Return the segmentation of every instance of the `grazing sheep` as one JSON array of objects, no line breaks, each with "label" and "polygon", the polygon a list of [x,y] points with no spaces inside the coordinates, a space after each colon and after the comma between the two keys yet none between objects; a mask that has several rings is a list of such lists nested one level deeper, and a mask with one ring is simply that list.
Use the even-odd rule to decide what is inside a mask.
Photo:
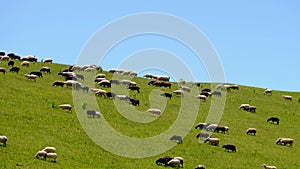
[{"label": "grazing sheep", "polygon": [[95,80],[97,78],[105,78],[107,76],[104,74],[98,74],[95,76]]},{"label": "grazing sheep", "polygon": [[62,81],[56,81],[51,85],[54,86],[59,86],[63,87],[65,83]]},{"label": "grazing sheep", "polygon": [[200,95],[203,95],[207,97],[211,95],[211,93],[207,92],[201,92]]},{"label": "grazing sheep", "polygon": [[10,70],[10,72],[17,72],[17,74],[20,70],[20,68],[18,67],[12,67]]},{"label": "grazing sheep", "polygon": [[157,80],[165,81],[169,81],[170,79],[170,77],[164,76],[157,76]]},{"label": "grazing sheep", "polygon": [[111,85],[110,81],[106,80],[103,80],[97,84],[99,84],[99,86],[105,87],[109,87],[110,89]]},{"label": "grazing sheep", "polygon": [[191,88],[190,90],[190,87],[186,86],[181,86],[180,89],[187,92],[190,92]]},{"label": "grazing sheep", "polygon": [[29,66],[29,61],[23,61],[21,64],[21,66]]},{"label": "grazing sheep", "polygon": [[15,62],[13,61],[9,61],[8,64],[8,66],[14,66]]},{"label": "grazing sheep", "polygon": [[196,125],[195,128],[195,129],[200,128],[202,130],[204,128],[205,128],[211,124],[204,123],[200,123]]},{"label": "grazing sheep", "polygon": [[120,100],[126,100],[126,101],[130,98],[126,95],[116,95],[116,99],[117,98]]},{"label": "grazing sheep", "polygon": [[7,138],[6,136],[0,136],[0,142],[3,143],[3,146],[6,146]]},{"label": "grazing sheep", "polygon": [[31,74],[29,75],[35,75],[39,77],[43,77],[42,73],[39,71],[33,71],[29,73]]},{"label": "grazing sheep", "polygon": [[195,169],[205,169],[205,166],[203,165],[199,165],[194,168]]},{"label": "grazing sheep", "polygon": [[36,81],[37,75],[34,75],[30,74],[32,75],[24,74],[24,76],[28,79]]},{"label": "grazing sheep", "polygon": [[26,61],[33,62],[37,62],[38,58],[37,60],[37,57],[33,56],[25,56],[21,58],[21,61]]},{"label": "grazing sheep", "polygon": [[253,135],[255,136],[257,131],[255,128],[248,128],[246,132],[246,134]]},{"label": "grazing sheep", "polygon": [[184,91],[182,90],[176,90],[172,92],[174,93],[174,94],[183,96],[184,95]]},{"label": "grazing sheep", "polygon": [[5,56],[5,52],[2,52],[1,50],[0,55],[1,56]]},{"label": "grazing sheep", "polygon": [[6,71],[6,69],[2,67],[0,67],[0,68],[0,73],[1,71],[4,75]]},{"label": "grazing sheep", "polygon": [[104,80],[108,80],[105,78],[94,78],[96,79],[93,81],[98,83]]},{"label": "grazing sheep", "polygon": [[198,138],[202,140],[207,140],[205,139],[209,138],[209,134],[208,133],[204,133],[200,132],[202,133],[197,134],[196,138]]},{"label": "grazing sheep", "polygon": [[271,117],[267,119],[267,122],[271,121],[271,122],[273,125],[275,121],[278,126],[279,124],[279,118],[277,117]]},{"label": "grazing sheep", "polygon": [[136,86],[130,86],[127,88],[133,91],[136,90],[139,94],[140,92],[140,87]]},{"label": "grazing sheep", "polygon": [[284,145],[284,146],[288,144],[288,145],[293,146],[293,143],[295,141],[291,138],[279,138],[276,140],[276,144]]},{"label": "grazing sheep", "polygon": [[52,64],[53,60],[51,58],[47,58],[43,60],[43,63],[48,63]]},{"label": "grazing sheep", "polygon": [[109,83],[119,85],[121,83],[117,80],[113,80],[115,79],[109,81],[111,82]]},{"label": "grazing sheep", "polygon": [[41,151],[45,151],[47,153],[55,153],[56,152],[56,148],[54,147],[46,147]]},{"label": "grazing sheep", "polygon": [[267,166],[266,164],[262,164],[262,166],[266,169],[277,169],[276,166]]},{"label": "grazing sheep", "polygon": [[159,165],[163,165],[167,166],[169,161],[173,159],[174,158],[170,156],[167,156],[160,158],[157,160],[156,159],[156,164]]},{"label": "grazing sheep", "polygon": [[206,98],[208,98],[204,95],[198,95],[194,98],[196,98],[200,100],[206,101]]},{"label": "grazing sheep", "polygon": [[69,86],[70,87],[77,86],[77,87],[81,86],[81,83],[77,82],[79,81],[72,80],[68,80],[63,83],[68,87]]},{"label": "grazing sheep", "polygon": [[87,112],[86,112],[89,118],[90,117],[94,117],[92,118],[96,117],[100,118],[101,116],[100,112],[98,112],[94,110],[87,110]]},{"label": "grazing sheep", "polygon": [[56,153],[55,153],[47,153],[46,158],[52,158],[54,163],[55,161],[56,163],[57,155]]},{"label": "grazing sheep", "polygon": [[182,137],[177,135],[173,135],[170,139],[172,141],[174,141],[178,143],[178,144],[182,144]]},{"label": "grazing sheep", "polygon": [[249,106],[249,109],[246,111],[255,112],[256,112],[256,106]]},{"label": "grazing sheep", "polygon": [[107,94],[107,97],[113,98],[111,99],[115,99],[116,94],[112,92],[107,92],[106,96]]},{"label": "grazing sheep", "polygon": [[172,98],[172,94],[164,92],[165,93],[160,94],[160,96],[167,97],[171,99]]},{"label": "grazing sheep", "polygon": [[229,127],[227,126],[217,126],[214,131],[214,132],[218,132],[221,131],[224,135],[227,131],[228,133]]},{"label": "grazing sheep", "polygon": [[148,73],[143,75],[144,78],[148,78],[152,79],[153,77],[153,75]]},{"label": "grazing sheep", "polygon": [[292,96],[287,95],[283,95],[285,96],[281,96],[286,100],[288,100],[292,101]]},{"label": "grazing sheep", "polygon": [[88,86],[80,86],[80,90],[81,88],[82,90],[87,92],[88,94],[89,88]]},{"label": "grazing sheep", "polygon": [[204,129],[207,131],[209,131],[214,132],[215,130],[218,126],[217,124],[210,124]]},{"label": "grazing sheep", "polygon": [[202,88],[201,92],[211,92],[211,89],[207,88],[203,89]]},{"label": "grazing sheep", "polygon": [[71,111],[72,110],[72,106],[69,104],[62,104],[57,107],[64,109],[65,110]]},{"label": "grazing sheep", "polygon": [[47,153],[46,151],[42,150],[43,151],[38,151],[35,155],[35,157],[39,159],[39,157],[44,157],[44,159],[46,159]]},{"label": "grazing sheep", "polygon": [[183,167],[184,159],[181,157],[174,157],[174,159],[176,159],[180,161],[180,164],[183,169]]},{"label": "grazing sheep", "polygon": [[48,67],[43,67],[40,69],[40,72],[52,73],[50,71],[50,68]]},{"label": "grazing sheep", "polygon": [[212,138],[211,137],[207,138],[204,142],[205,144],[207,141],[212,145],[217,146],[219,143],[221,141],[217,138]]},{"label": "grazing sheep", "polygon": [[101,89],[97,89],[95,93],[95,95],[99,96],[100,97],[104,96],[105,98],[107,95],[106,96],[107,92],[106,91]]},{"label": "grazing sheep", "polygon": [[226,149],[225,150],[229,151],[230,149],[232,152],[236,152],[236,146],[232,144],[226,144],[221,147]]},{"label": "grazing sheep", "polygon": [[140,105],[140,101],[138,99],[129,97],[128,100],[129,98],[129,103],[130,103],[134,106],[139,106]]},{"label": "grazing sheep", "polygon": [[269,94],[272,95],[272,89],[265,89],[263,93],[265,94]]},{"label": "grazing sheep", "polygon": [[[13,53],[10,53],[6,55],[8,56],[12,59],[21,60],[21,57]],[[5,55],[5,54],[4,53],[4,55]]]},{"label": "grazing sheep", "polygon": [[128,85],[128,87],[131,83],[131,81],[126,79],[123,80],[122,81],[121,79],[120,84],[124,85]]},{"label": "grazing sheep", "polygon": [[171,159],[167,164],[168,166],[175,167],[180,167],[180,160],[175,158]]},{"label": "grazing sheep", "polygon": [[80,79],[82,80],[86,79],[85,78],[83,74],[80,74],[76,73],[75,76]]},{"label": "grazing sheep", "polygon": [[239,108],[239,109],[248,110],[250,106],[250,104],[241,104]]},{"label": "grazing sheep", "polygon": [[1,58],[0,56],[1,60],[9,61],[7,60],[9,60],[9,56],[2,56]]},{"label": "grazing sheep", "polygon": [[149,113],[159,115],[161,114],[161,110],[159,109],[148,109],[147,112],[151,112]]}]

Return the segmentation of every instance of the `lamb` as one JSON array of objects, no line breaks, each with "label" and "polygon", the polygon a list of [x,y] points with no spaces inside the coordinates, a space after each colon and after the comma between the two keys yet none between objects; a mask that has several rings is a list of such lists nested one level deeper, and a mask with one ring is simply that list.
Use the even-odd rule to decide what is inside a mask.
[{"label": "lamb", "polygon": [[54,163],[55,161],[56,163],[57,155],[56,153],[55,153],[47,153],[46,158],[52,158]]},{"label": "lamb", "polygon": [[21,66],[29,66],[29,61],[23,61],[21,64]]},{"label": "lamb", "polygon": [[148,109],[147,112],[149,112],[153,114],[160,115],[161,114],[161,110],[159,109]]},{"label": "lamb", "polygon": [[246,132],[246,134],[251,134],[252,136],[252,133],[255,137],[257,131],[256,130],[255,128],[248,128]]},{"label": "lamb", "polygon": [[205,166],[203,165],[199,165],[194,168],[195,169],[205,169]]},{"label": "lamb", "polygon": [[292,101],[292,96],[286,95],[281,96],[286,100],[288,100]]},{"label": "lamb", "polygon": [[194,98],[196,98],[200,100],[206,101],[207,96],[203,95],[198,95]]},{"label": "lamb", "polygon": [[0,73],[1,71],[4,75],[6,71],[6,69],[2,67],[0,67],[0,68]]},{"label": "lamb", "polygon": [[291,146],[293,145],[294,140],[291,138],[278,138],[276,142],[276,144],[284,145],[284,146],[288,144]]},{"label": "lamb", "polygon": [[4,148],[6,146],[7,138],[6,136],[0,136],[0,142],[3,143]]},{"label": "lamb", "polygon": [[55,153],[56,152],[56,148],[54,147],[46,147],[41,151],[45,151],[47,153]]},{"label": "lamb", "polygon": [[47,58],[43,60],[43,63],[48,63],[52,64],[53,60],[51,58]]},{"label": "lamb", "polygon": [[35,156],[35,157],[39,159],[39,157],[44,157],[44,159],[46,159],[47,153],[46,151],[42,150],[43,151],[38,151]]},{"label": "lamb", "polygon": [[212,138],[211,137],[207,138],[204,142],[205,144],[207,141],[212,145],[217,146],[219,143],[221,141],[217,138]]},{"label": "lamb", "polygon": [[69,104],[62,104],[57,107],[64,109],[65,110],[71,111],[72,110],[72,106]]},{"label": "lamb", "polygon": [[271,121],[271,122],[273,125],[275,121],[278,126],[279,124],[279,118],[277,117],[271,117],[267,119],[267,122]]},{"label": "lamb", "polygon": [[226,149],[225,150],[229,151],[230,149],[232,152],[236,152],[236,146],[232,144],[226,144],[221,147]]},{"label": "lamb", "polygon": [[267,166],[266,164],[262,164],[262,166],[266,169],[277,169],[276,166]]},{"label": "lamb", "polygon": [[25,77],[31,80],[32,80],[36,81],[37,75],[29,74],[31,75],[25,74],[24,75]]}]

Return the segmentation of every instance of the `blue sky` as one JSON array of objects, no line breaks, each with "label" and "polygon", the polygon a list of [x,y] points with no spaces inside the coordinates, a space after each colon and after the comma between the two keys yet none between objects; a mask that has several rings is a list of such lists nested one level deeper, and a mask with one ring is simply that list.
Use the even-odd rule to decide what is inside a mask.
[{"label": "blue sky", "polygon": [[[160,1],[156,0],[148,1],[55,1],[44,2],[35,0],[21,1],[12,0],[0,3],[2,8],[0,18],[2,22],[0,29],[1,40],[0,45],[0,50],[8,53],[13,52],[21,56],[30,55],[35,55],[40,59],[51,57],[56,63],[71,64],[76,64],[78,56],[87,42],[96,32],[109,23],[122,17],[138,13],[149,12],[160,12],[176,16],[185,20],[197,27],[210,41],[219,55],[223,67],[227,82],[258,87],[289,91],[299,91],[298,81],[300,54],[299,50],[300,44],[300,2],[295,0],[282,1],[268,0],[261,1],[257,0],[249,1],[232,0],[224,1]],[[169,38],[153,35],[144,35],[127,39],[115,47],[107,55],[108,59],[100,65],[105,69],[116,68],[125,58],[144,49],[156,48],[166,50],[177,56],[186,63],[191,70],[197,69],[196,80],[201,81],[210,81],[204,65],[197,64],[187,57],[194,54],[182,44]]]}]

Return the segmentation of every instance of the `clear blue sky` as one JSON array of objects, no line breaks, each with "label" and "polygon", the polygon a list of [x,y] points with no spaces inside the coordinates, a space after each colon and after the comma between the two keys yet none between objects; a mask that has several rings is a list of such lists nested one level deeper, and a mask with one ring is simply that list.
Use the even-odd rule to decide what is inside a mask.
[{"label": "clear blue sky", "polygon": [[[190,22],[203,32],[213,45],[218,53],[223,66],[227,82],[244,85],[290,91],[300,91],[298,76],[300,72],[299,66],[300,56],[300,1],[294,0],[261,0],[243,1],[239,0],[217,1],[204,1],[200,0],[188,1],[163,1],[159,0],[143,1],[118,1],[114,0],[108,1],[44,1],[32,0],[22,1],[12,0],[10,1],[1,1],[1,13],[0,18],[1,22],[0,33],[1,37],[0,50],[8,53],[13,52],[21,56],[30,55],[35,55],[40,59],[51,57],[56,63],[69,64],[75,64],[80,53],[87,40],[98,30],[112,21],[124,16],[145,12],[161,12],[177,16]],[[162,48],[180,56],[182,60],[186,59],[182,54],[186,49],[178,44],[167,40],[162,37],[156,42],[157,37],[148,35],[132,39],[118,46],[110,54],[110,58],[118,57],[100,65],[105,69],[116,68],[123,56],[127,56],[145,48]],[[188,66],[193,69],[198,67],[204,75],[196,75],[197,81],[210,81],[202,65],[195,65],[187,61]],[[148,45],[142,45],[144,41]]]}]

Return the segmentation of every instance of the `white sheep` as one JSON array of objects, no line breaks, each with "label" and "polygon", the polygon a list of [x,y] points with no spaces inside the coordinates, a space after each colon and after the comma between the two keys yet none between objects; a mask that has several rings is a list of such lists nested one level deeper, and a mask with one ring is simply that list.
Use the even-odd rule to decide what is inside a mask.
[{"label": "white sheep", "polygon": [[107,76],[104,74],[98,74],[95,76],[95,80],[97,78],[105,78]]},{"label": "white sheep", "polygon": [[3,143],[3,146],[6,146],[7,138],[6,136],[0,136],[0,142]]},{"label": "white sheep", "polygon": [[106,97],[107,92],[105,90],[100,89],[96,90],[96,92],[94,94],[101,97],[103,96]]},{"label": "white sheep", "polygon": [[174,94],[183,96],[184,95],[184,91],[182,90],[176,90],[172,92],[174,93]]},{"label": "white sheep", "polygon": [[1,58],[0,56],[1,60],[9,60],[9,56],[1,56]]},{"label": "white sheep", "polygon": [[292,96],[286,95],[281,96],[286,100],[288,100],[292,101]]},{"label": "white sheep", "polygon": [[262,164],[262,166],[266,169],[277,169],[276,166],[267,166],[266,164]]},{"label": "white sheep", "polygon": [[136,77],[137,75],[137,73],[133,71],[132,70],[129,74],[129,76],[131,76]]},{"label": "white sheep", "polygon": [[161,114],[161,110],[159,109],[148,109],[147,112],[149,112],[153,114],[160,115]]},{"label": "white sheep", "polygon": [[245,109],[243,110],[248,109],[249,109],[250,105],[251,104],[241,104],[239,108],[240,109]]},{"label": "white sheep", "polygon": [[57,107],[61,108],[62,108],[62,109],[71,111],[72,110],[72,106],[69,104],[62,104]]},{"label": "white sheep", "polygon": [[38,151],[35,156],[36,158],[43,157],[45,158],[43,159],[46,159],[47,153],[46,151],[42,150],[40,151]]},{"label": "white sheep", "polygon": [[272,89],[265,89],[263,93],[266,94],[272,94]]},{"label": "white sheep", "polygon": [[81,86],[81,83],[77,82],[79,81],[72,80],[68,80],[63,83],[67,86],[72,86],[70,87],[75,86]]},{"label": "white sheep", "polygon": [[29,66],[29,61],[23,61],[21,64],[21,66]]},{"label": "white sheep", "polygon": [[197,95],[196,98],[201,100],[206,101],[206,98],[208,98],[204,95]]},{"label": "white sheep", "polygon": [[37,75],[29,74],[31,75],[25,74],[24,75],[25,77],[31,80],[32,80],[36,81]]},{"label": "white sheep", "polygon": [[47,153],[46,158],[52,158],[54,163],[55,161],[56,163],[57,155],[56,153],[55,153]]},{"label": "white sheep", "polygon": [[180,160],[175,158],[171,159],[167,164],[170,166],[175,167],[179,167],[180,165]]},{"label": "white sheep", "polygon": [[220,140],[217,138],[212,138],[210,137],[203,142],[206,143],[207,141],[212,145],[218,146],[217,145],[219,144]]},{"label": "white sheep", "polygon": [[46,147],[41,151],[45,151],[47,153],[55,153],[56,152],[56,148],[54,147]]},{"label": "white sheep", "polygon": [[194,168],[195,169],[205,169],[205,166],[203,165],[199,165]]},{"label": "white sheep", "polygon": [[182,169],[183,167],[183,163],[184,161],[182,157],[174,157],[174,159],[178,159],[180,162]]},{"label": "white sheep", "polygon": [[43,63],[51,63],[52,65],[53,60],[51,58],[47,58],[43,60]]}]

